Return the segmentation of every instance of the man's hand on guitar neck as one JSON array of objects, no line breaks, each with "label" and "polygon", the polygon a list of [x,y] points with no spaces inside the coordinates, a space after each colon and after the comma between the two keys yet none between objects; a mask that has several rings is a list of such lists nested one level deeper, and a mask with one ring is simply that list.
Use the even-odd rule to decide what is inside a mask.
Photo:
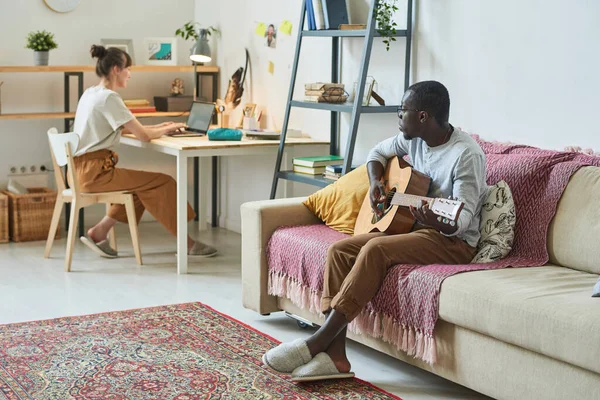
[{"label": "man's hand on guitar neck", "polygon": [[458,229],[456,225],[452,226],[448,224],[445,224],[439,221],[437,216],[434,212],[429,209],[429,205],[426,201],[422,201],[422,203],[420,207],[409,206],[410,211],[414,218],[421,224],[425,226],[431,227],[447,235],[453,234]]},{"label": "man's hand on guitar neck", "polygon": [[377,161],[372,161],[367,164],[367,168],[370,182],[370,186],[369,195],[373,212],[380,218],[383,214],[383,208],[377,207],[381,204],[385,203],[385,187],[381,181],[382,176],[383,178],[384,169],[383,165]]}]

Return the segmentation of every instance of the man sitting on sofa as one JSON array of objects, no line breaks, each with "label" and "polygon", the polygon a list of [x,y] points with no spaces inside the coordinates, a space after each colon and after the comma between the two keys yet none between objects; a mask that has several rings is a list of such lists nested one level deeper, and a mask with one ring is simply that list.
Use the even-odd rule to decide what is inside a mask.
[{"label": "man sitting on sofa", "polygon": [[411,233],[392,235],[377,232],[354,236],[335,243],[329,248],[325,270],[321,310],[327,317],[326,322],[309,338],[281,344],[265,353],[262,360],[267,366],[279,372],[292,374],[292,380],[302,381],[349,377],[353,376],[345,350],[346,327],[378,292],[390,267],[399,264],[468,264],[475,255],[480,236],[479,229],[481,204],[487,189],[486,181],[485,156],[481,148],[468,134],[455,128],[448,122],[450,101],[448,92],[444,85],[435,81],[424,81],[412,85],[405,93],[398,111],[400,134],[379,143],[369,153],[367,166],[370,182],[370,200],[374,211],[380,215],[382,211],[376,206],[385,200],[384,186],[381,182],[388,159],[394,156],[402,157],[408,155],[414,168],[432,178],[428,197],[456,198],[465,204],[455,225],[444,223],[423,203],[419,208],[409,208],[416,221]]}]

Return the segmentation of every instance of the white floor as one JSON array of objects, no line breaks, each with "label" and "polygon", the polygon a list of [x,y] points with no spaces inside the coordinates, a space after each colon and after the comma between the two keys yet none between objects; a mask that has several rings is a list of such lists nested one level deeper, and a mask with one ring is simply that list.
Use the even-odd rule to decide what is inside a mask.
[{"label": "white floor", "polygon": [[[74,255],[71,274],[63,272],[65,240],[56,241],[50,259],[43,259],[44,242],[0,244],[0,324],[163,305],[198,301],[208,305],[280,340],[285,341],[310,334],[311,330],[300,330],[294,321],[280,313],[264,317],[241,307],[240,254],[241,236],[223,229],[213,229],[199,234],[200,239],[220,249],[220,256],[190,264],[188,275],[177,275],[175,263],[175,240],[158,223],[141,223],[140,230],[144,266],[137,268],[126,227],[121,225],[118,230],[119,251],[123,257],[113,260],[102,259],[78,242]],[[358,344],[349,341],[349,358],[358,377],[407,400],[428,399],[488,399],[482,395]]]}]

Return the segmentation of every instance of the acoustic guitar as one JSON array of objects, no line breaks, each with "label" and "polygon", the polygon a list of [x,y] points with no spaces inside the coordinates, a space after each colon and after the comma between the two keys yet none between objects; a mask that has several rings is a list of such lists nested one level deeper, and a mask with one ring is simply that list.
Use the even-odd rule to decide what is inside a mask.
[{"label": "acoustic guitar", "polygon": [[358,215],[354,230],[355,235],[377,231],[393,234],[407,233],[411,231],[416,220],[412,215],[408,207],[412,205],[416,207],[421,206],[423,200],[427,202],[431,210],[438,216],[438,220],[453,226],[457,221],[464,204],[456,200],[424,197],[428,192],[431,180],[428,176],[416,171],[405,160],[394,157],[388,160],[383,179],[383,185],[385,189],[385,201],[377,206],[382,212],[381,218],[377,216],[371,206],[369,191],[366,195]]}]

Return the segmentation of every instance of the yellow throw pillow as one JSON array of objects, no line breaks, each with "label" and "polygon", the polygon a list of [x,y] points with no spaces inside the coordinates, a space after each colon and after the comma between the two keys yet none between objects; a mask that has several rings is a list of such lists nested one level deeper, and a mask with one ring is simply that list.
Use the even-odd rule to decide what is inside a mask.
[{"label": "yellow throw pillow", "polygon": [[348,173],[332,184],[324,188],[309,196],[303,203],[312,213],[323,221],[328,226],[340,232],[352,235],[358,214],[370,187],[366,164],[365,164]]}]

